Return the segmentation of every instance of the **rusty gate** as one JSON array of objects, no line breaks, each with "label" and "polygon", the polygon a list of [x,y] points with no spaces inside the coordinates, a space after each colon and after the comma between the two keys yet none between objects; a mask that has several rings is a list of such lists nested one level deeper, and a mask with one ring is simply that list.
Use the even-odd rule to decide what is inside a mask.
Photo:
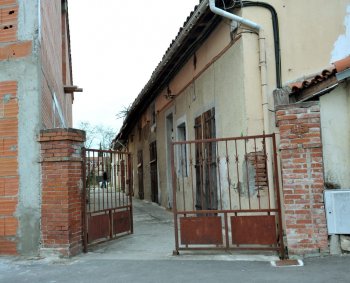
[{"label": "rusty gate", "polygon": [[175,235],[175,254],[182,250],[269,250],[279,252],[281,259],[285,256],[281,215],[279,183],[277,167],[277,159],[275,135],[264,135],[216,139],[215,138],[191,141],[172,142],[172,168],[173,204]]},{"label": "rusty gate", "polygon": [[88,149],[83,149],[83,155],[84,177],[83,196],[85,201],[83,201],[83,237],[84,251],[86,252],[89,245],[116,238],[119,236],[133,233],[132,189],[132,170],[131,166],[132,162],[130,153],[112,151]]}]

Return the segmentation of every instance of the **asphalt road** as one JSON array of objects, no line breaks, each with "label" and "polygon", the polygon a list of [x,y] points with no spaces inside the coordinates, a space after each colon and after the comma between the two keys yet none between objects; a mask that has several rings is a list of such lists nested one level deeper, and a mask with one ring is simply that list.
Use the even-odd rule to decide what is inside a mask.
[{"label": "asphalt road", "polygon": [[0,257],[0,282],[28,282],[32,283],[41,282],[51,283],[58,282],[66,283],[87,282],[95,282],[99,283],[110,282],[170,282],[203,282],[245,282],[288,282],[327,283],[350,282],[350,255],[307,258],[303,260],[305,266],[293,267],[272,267],[271,261],[278,259],[275,255],[261,254],[240,254],[219,252],[215,254],[209,253],[183,253],[179,256],[173,256],[172,252],[174,248],[174,235],[172,214],[156,205],[146,202],[134,201],[134,219],[135,233],[116,240],[101,244],[90,249],[89,253],[80,255],[71,259],[60,259],[54,258],[36,259]]},{"label": "asphalt road", "polygon": [[31,282],[45,282],[49,283],[60,282],[70,283],[77,282],[96,282],[100,283],[109,282],[186,282],[246,282],[302,282],[315,283],[323,282],[327,283],[334,282],[350,282],[349,270],[350,264],[350,256],[342,257],[311,258],[304,261],[305,265],[301,267],[272,267],[269,262],[188,260],[118,260],[104,259],[96,260],[82,259],[59,262],[29,261],[15,262],[0,258],[0,282]]}]

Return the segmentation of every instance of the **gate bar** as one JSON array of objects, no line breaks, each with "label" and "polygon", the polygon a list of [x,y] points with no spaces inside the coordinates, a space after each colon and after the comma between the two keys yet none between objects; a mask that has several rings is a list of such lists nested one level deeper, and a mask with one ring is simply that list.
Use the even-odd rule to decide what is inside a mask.
[{"label": "gate bar", "polygon": [[279,221],[278,225],[279,229],[280,253],[282,259],[285,259],[285,251],[283,237],[282,217],[281,209],[281,205],[280,190],[278,173],[277,156],[277,150],[275,132],[272,139],[273,143],[274,161],[274,171],[275,185],[275,189],[277,194],[278,214]]}]

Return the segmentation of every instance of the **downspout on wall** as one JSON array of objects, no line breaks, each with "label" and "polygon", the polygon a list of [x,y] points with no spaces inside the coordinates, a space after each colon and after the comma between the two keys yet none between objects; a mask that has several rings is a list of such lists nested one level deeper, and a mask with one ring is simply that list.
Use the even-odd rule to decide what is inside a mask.
[{"label": "downspout on wall", "polygon": [[215,6],[215,0],[209,0],[209,6],[211,11],[216,14],[226,18],[234,22],[237,22],[242,24],[257,31],[258,31],[259,49],[259,63],[260,67],[261,87],[262,96],[263,104],[262,102],[263,109],[264,131],[266,134],[270,134],[269,115],[269,107],[267,85],[268,87],[267,76],[266,51],[265,42],[265,38],[264,31],[260,25],[254,22],[221,9]]}]

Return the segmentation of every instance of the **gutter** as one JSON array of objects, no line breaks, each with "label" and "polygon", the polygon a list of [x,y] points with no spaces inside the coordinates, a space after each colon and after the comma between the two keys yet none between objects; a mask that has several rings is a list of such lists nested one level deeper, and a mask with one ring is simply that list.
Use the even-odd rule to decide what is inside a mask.
[{"label": "gutter", "polygon": [[240,23],[249,27],[255,30],[258,30],[258,32],[261,28],[262,27],[258,24],[254,22],[244,18],[238,16],[216,7],[215,2],[215,0],[209,0],[209,5],[210,9],[213,13],[229,19],[232,21]]},{"label": "gutter", "polygon": [[[174,72],[165,75],[163,74],[169,66],[168,65],[172,60],[180,46],[185,42],[192,30],[197,24],[202,16],[207,14],[209,9],[208,10],[209,0],[202,0],[196,7],[192,14],[188,18],[178,35],[174,40],[151,76],[148,82],[132,104],[129,114],[126,117],[120,130],[115,139],[125,140],[130,130],[134,125],[135,114],[144,111],[148,104],[154,97],[159,90],[161,84],[165,82],[165,80],[176,73],[175,69]],[[261,7],[270,11],[272,19],[272,25],[273,29],[275,58],[276,76],[276,82],[277,88],[281,88],[282,86],[280,44],[278,18],[277,13],[273,6],[265,2],[245,1],[236,1],[235,8]],[[190,46],[191,52],[194,50],[195,46]],[[215,21],[219,22],[219,16],[217,16]],[[158,79],[164,77],[161,82],[160,84]],[[265,39],[261,36],[261,42]],[[246,23],[249,25],[249,19]],[[227,12],[223,10],[223,12],[231,14]],[[207,32],[211,32],[209,29]],[[157,83],[158,87],[155,86]]]},{"label": "gutter", "polygon": [[209,0],[209,4],[210,10],[214,13],[226,18],[230,19],[231,21],[240,23],[259,32],[259,63],[260,67],[261,87],[261,91],[263,103],[262,104],[263,109],[264,125],[264,132],[268,134],[270,133],[269,116],[268,88],[267,73],[266,55],[265,38],[264,31],[260,25],[252,21],[238,16],[216,7],[215,0]]}]

